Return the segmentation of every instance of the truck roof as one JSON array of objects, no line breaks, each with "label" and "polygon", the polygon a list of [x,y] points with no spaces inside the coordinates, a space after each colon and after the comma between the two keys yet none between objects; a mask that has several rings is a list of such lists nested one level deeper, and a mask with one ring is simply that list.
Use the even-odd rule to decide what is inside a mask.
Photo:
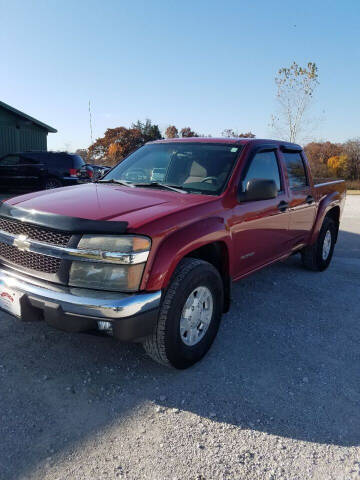
[{"label": "truck roof", "polygon": [[260,144],[272,144],[285,146],[296,150],[303,149],[300,145],[284,141],[278,140],[267,139],[247,138],[237,138],[239,137],[232,138],[218,137],[220,138],[208,137],[186,137],[184,138],[171,138],[149,142],[147,144],[168,143],[216,143],[245,145],[251,143],[255,145]]}]

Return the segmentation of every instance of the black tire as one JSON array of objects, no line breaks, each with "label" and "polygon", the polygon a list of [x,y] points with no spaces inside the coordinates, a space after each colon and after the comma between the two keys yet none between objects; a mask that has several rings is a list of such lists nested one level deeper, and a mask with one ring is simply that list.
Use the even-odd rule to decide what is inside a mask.
[{"label": "black tire", "polygon": [[[209,263],[198,259],[184,258],[179,264],[164,295],[160,309],[157,324],[152,334],[144,340],[143,347],[153,360],[164,365],[182,369],[190,367],[202,358],[207,352],[216,336],[222,314],[224,297],[222,280],[218,271]],[[193,290],[204,285],[211,292],[213,301],[213,312],[208,328],[200,341],[192,346],[186,345],[181,338],[180,331],[180,318],[186,301]]]},{"label": "black tire", "polygon": [[[302,262],[305,267],[310,270],[317,271],[324,271],[329,265],[331,261],[336,241],[337,232],[337,228],[336,224],[332,218],[325,217],[323,224],[319,233],[317,241],[314,244],[303,249],[301,253],[302,257]],[[325,260],[323,257],[323,249],[325,238],[328,232],[330,232],[331,238],[331,244],[329,252]]]},{"label": "black tire", "polygon": [[43,189],[52,189],[62,187],[63,185],[61,181],[55,177],[49,177],[43,180]]}]

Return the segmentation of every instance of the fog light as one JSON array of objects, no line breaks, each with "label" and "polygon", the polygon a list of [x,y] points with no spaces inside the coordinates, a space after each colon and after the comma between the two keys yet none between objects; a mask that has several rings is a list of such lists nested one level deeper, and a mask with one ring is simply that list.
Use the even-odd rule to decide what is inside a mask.
[{"label": "fog light", "polygon": [[108,331],[106,332],[112,331],[112,323],[107,321],[99,321],[97,322],[98,326],[98,330],[103,331]]}]

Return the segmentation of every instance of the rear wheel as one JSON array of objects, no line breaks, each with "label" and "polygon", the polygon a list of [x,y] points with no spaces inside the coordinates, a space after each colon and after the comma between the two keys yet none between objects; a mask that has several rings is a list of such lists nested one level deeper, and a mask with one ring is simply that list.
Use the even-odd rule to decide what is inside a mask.
[{"label": "rear wheel", "polygon": [[223,309],[223,283],[219,273],[210,263],[201,260],[190,258],[185,258],[180,262],[166,291],[160,310],[157,324],[152,335],[146,338],[143,345],[147,353],[156,361],[162,364],[180,369],[189,367],[201,359],[209,349],[217,333]]},{"label": "rear wheel", "polygon": [[52,189],[61,187],[62,185],[61,181],[54,177],[49,177],[44,180],[44,186],[43,184],[44,189]]},{"label": "rear wheel", "polygon": [[310,270],[319,271],[325,270],[329,265],[331,261],[336,240],[337,229],[334,220],[326,216],[325,218],[317,240],[314,244],[303,249],[301,253],[303,265]]}]

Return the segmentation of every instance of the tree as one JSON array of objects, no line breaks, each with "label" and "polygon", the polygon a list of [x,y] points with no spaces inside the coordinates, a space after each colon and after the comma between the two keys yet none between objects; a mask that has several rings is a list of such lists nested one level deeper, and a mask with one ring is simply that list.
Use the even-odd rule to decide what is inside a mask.
[{"label": "tree", "polygon": [[91,157],[90,159],[88,149],[77,149],[75,152],[75,154],[81,156],[85,163],[91,163]]},{"label": "tree", "polygon": [[136,129],[140,131],[142,136],[143,142],[144,143],[161,139],[162,138],[158,125],[152,124],[151,120],[150,119],[146,119],[144,123],[139,120],[135,123],[133,123],[131,127],[132,129]]},{"label": "tree", "polygon": [[166,130],[165,133],[165,137],[168,138],[178,138],[179,134],[178,135],[178,130],[174,125],[170,125]]},{"label": "tree", "polygon": [[348,178],[352,180],[360,180],[360,138],[354,138],[356,139],[348,140],[344,145],[344,152],[348,157]]},{"label": "tree", "polygon": [[144,144],[143,134],[137,129],[128,129],[124,127],[118,127],[113,129],[107,129],[105,133],[104,137],[97,139],[94,144],[89,147],[89,154],[93,160],[100,164],[109,165],[114,165],[123,158],[137,148]]},{"label": "tree", "polygon": [[309,143],[304,147],[307,157],[312,161],[322,163],[327,163],[327,161],[330,157],[340,155],[343,149],[342,145],[333,143],[328,141],[324,142],[313,142]]},{"label": "tree", "polygon": [[180,130],[181,137],[185,138],[188,137],[198,137],[198,133],[197,135],[194,131],[192,131],[190,127],[185,127]]},{"label": "tree", "polygon": [[318,69],[315,63],[309,62],[306,67],[301,67],[295,61],[289,68],[284,67],[279,70],[275,80],[277,87],[277,96],[278,110],[276,114],[271,117],[271,126],[281,138],[291,142],[295,142],[304,130],[305,125],[309,124],[307,116],[314,92],[318,84]]},{"label": "tree", "polygon": [[239,133],[238,136],[240,138],[254,138],[257,136],[250,131],[246,133]]},{"label": "tree", "polygon": [[329,175],[328,164],[328,158],[338,156],[342,154],[343,149],[342,145],[327,141],[325,142],[312,142],[306,145],[304,149],[311,166],[312,172],[315,177],[325,177]]},{"label": "tree", "polygon": [[342,178],[346,177],[348,168],[348,159],[347,155],[335,155],[337,156],[330,157],[327,162],[327,165],[331,173],[333,174],[337,177],[341,177]]},{"label": "tree", "polygon": [[108,149],[107,157],[108,159],[107,164],[112,165],[110,166],[115,165],[120,162],[123,158],[123,153],[121,145],[118,143],[111,143]]},{"label": "tree", "polygon": [[240,133],[236,130],[230,129],[226,129],[222,131],[221,135],[222,137],[231,138],[255,138],[256,136],[251,132],[250,131],[246,133]]},{"label": "tree", "polygon": [[228,128],[229,129],[225,129],[221,132],[221,136],[223,137],[230,138],[236,137],[238,136],[238,132],[235,130]]}]

